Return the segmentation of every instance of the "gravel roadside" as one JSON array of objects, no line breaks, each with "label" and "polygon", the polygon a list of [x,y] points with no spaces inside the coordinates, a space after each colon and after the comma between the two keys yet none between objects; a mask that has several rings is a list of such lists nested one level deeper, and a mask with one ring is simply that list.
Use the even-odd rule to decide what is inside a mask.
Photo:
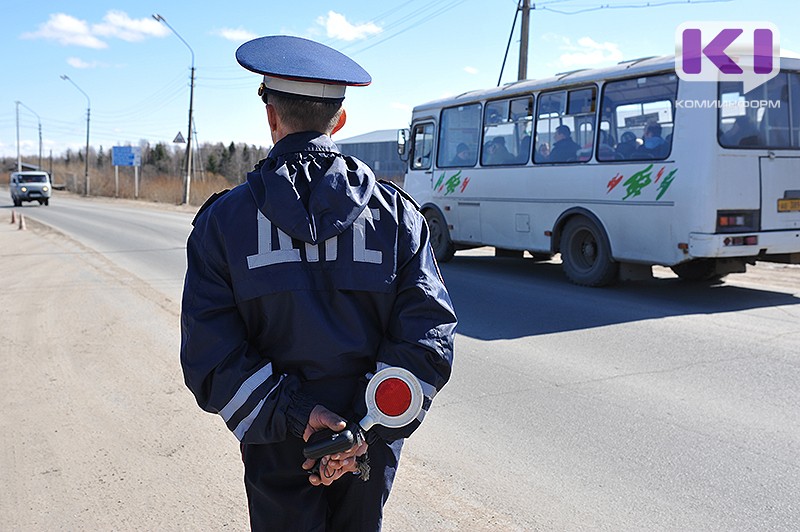
[{"label": "gravel roadside", "polygon": [[0,330],[1,447],[0,472],[0,530],[247,530],[247,513],[236,440],[214,416],[201,413],[183,384],[177,353],[179,344],[178,309],[163,304],[163,298],[143,283],[90,250],[43,226],[27,221],[27,232],[9,223],[11,209],[0,209],[0,263],[2,323]]}]

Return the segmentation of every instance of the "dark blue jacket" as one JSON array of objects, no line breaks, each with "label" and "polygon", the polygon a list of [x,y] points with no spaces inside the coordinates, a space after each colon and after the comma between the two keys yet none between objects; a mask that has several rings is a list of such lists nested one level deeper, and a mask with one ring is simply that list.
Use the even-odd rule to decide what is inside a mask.
[{"label": "dark blue jacket", "polygon": [[390,441],[409,435],[418,426],[434,395],[450,378],[456,317],[431,250],[427,225],[415,205],[390,186],[377,183],[370,169],[357,159],[341,155],[329,137],[316,133],[300,133],[284,137],[241,185],[219,198],[199,214],[187,244],[188,264],[183,295],[181,360],[186,383],[203,409],[220,415],[242,443],[271,443],[302,435],[310,410],[318,403],[355,422],[365,413],[363,394],[367,376],[386,366],[401,366],[413,372],[422,382],[426,397],[422,414],[408,427],[391,430],[379,427],[370,432]]}]

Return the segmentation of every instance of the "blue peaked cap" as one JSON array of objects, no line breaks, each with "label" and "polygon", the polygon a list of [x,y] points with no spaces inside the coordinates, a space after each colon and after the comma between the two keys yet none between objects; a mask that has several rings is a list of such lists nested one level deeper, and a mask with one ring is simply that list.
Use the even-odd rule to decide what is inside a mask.
[{"label": "blue peaked cap", "polygon": [[357,63],[342,53],[322,44],[302,38],[289,36],[266,36],[249,41],[241,45],[236,52],[236,60],[246,69],[264,76],[264,90],[296,97],[306,97],[319,100],[340,101],[344,98],[344,91],[347,86],[365,86],[371,83],[371,76]]}]

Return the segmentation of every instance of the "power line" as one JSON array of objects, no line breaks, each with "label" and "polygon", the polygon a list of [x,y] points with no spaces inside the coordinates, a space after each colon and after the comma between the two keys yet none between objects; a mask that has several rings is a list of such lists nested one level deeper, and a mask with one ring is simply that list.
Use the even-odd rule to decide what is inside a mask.
[{"label": "power line", "polygon": [[[734,0],[668,0],[657,2],[648,1],[642,4],[621,4],[617,5],[611,4],[603,4],[596,6],[570,11],[566,11],[559,9],[555,9],[547,6],[556,3],[561,3],[557,0],[553,0],[549,2],[542,2],[532,5],[531,10],[544,10],[565,15],[574,15],[594,11],[605,9],[628,9],[660,7],[670,5],[676,5],[717,3],[730,2]],[[565,2],[570,0],[561,0]]]},{"label": "power line", "polygon": [[[434,2],[405,18],[411,21],[410,24],[400,29],[396,32],[353,52],[352,55],[356,55],[381,44],[402,34],[412,29],[416,29],[423,24],[430,21],[439,16],[462,4],[462,0],[454,0],[441,7],[437,10],[430,13],[425,13],[443,2]],[[413,16],[425,16],[420,20],[414,20],[410,17]]]}]

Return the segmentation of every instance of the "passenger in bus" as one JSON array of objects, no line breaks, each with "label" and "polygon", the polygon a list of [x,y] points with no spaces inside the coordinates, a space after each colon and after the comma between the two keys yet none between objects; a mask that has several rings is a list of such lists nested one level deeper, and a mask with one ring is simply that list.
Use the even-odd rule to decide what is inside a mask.
[{"label": "passenger in bus", "polygon": [[471,150],[469,146],[465,143],[459,143],[456,149],[456,154],[453,158],[450,163],[451,166],[471,166],[475,163],[472,159]]},{"label": "passenger in bus", "polygon": [[635,134],[630,131],[624,131],[620,137],[620,141],[616,147],[616,153],[623,159],[631,159],[639,146],[639,143]]},{"label": "passenger in bus", "polygon": [[498,136],[490,141],[487,146],[487,152],[485,156],[485,164],[492,165],[510,164],[516,161],[506,147],[504,137]]},{"label": "passenger in bus", "polygon": [[723,145],[731,147],[736,146],[755,146],[759,145],[758,130],[747,115],[743,115],[736,118],[730,129],[723,134],[720,140]]},{"label": "passenger in bus", "polygon": [[537,154],[536,159],[537,162],[545,162],[548,160],[550,153],[550,145],[546,142],[542,142],[539,146],[537,150]]},{"label": "passenger in bus", "polygon": [[638,148],[636,156],[642,155],[647,158],[662,158],[666,156],[669,151],[669,146],[661,135],[662,131],[661,125],[653,121],[646,126],[644,134],[644,143]]},{"label": "passenger in bus", "polygon": [[520,163],[525,163],[530,158],[531,152],[531,146],[532,140],[530,135],[525,135],[520,142],[519,150],[518,151],[518,155],[515,162]]},{"label": "passenger in bus", "polygon": [[554,162],[556,163],[577,161],[577,153],[580,147],[571,137],[571,131],[569,127],[562,124],[556,128],[554,137],[555,141],[553,145],[547,162]]}]

